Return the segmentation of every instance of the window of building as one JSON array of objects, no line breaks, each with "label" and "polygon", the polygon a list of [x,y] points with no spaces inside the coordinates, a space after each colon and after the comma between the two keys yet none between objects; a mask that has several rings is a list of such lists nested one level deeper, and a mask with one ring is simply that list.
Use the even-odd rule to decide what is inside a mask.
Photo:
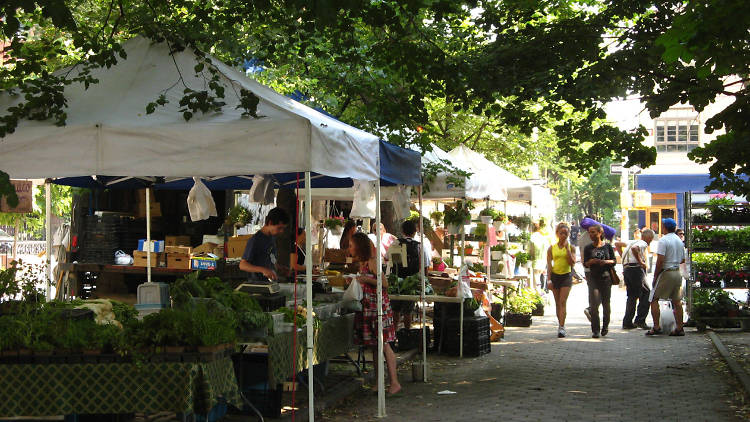
[{"label": "window of building", "polygon": [[686,120],[677,120],[663,119],[655,121],[655,145],[658,152],[684,152],[691,151],[700,145],[699,134],[699,126],[696,119]]}]

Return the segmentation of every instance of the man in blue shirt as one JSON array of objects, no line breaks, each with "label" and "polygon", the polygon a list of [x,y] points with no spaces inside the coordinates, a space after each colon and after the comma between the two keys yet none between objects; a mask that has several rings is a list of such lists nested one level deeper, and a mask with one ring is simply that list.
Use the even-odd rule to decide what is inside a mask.
[{"label": "man in blue shirt", "polygon": [[289,216],[286,211],[278,207],[270,210],[266,217],[264,226],[254,235],[248,240],[239,266],[240,270],[244,271],[249,273],[248,280],[252,282],[273,280],[277,279],[276,267],[277,261],[276,236],[282,233],[287,227],[289,220]]}]

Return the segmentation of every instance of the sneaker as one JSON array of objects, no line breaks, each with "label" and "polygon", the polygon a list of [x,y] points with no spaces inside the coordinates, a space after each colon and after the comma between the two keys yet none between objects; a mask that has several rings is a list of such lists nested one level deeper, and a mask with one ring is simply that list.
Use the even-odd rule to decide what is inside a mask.
[{"label": "sneaker", "polygon": [[558,330],[558,338],[562,338],[566,337],[567,334],[565,328],[563,327],[559,327]]},{"label": "sneaker", "polygon": [[589,308],[585,308],[584,311],[584,313],[590,323],[591,320],[591,316]]},{"label": "sneaker", "polygon": [[623,324],[622,327],[623,330],[628,330],[637,328],[636,325],[632,324]]},{"label": "sneaker", "polygon": [[645,322],[639,322],[635,324],[636,327],[641,329],[648,330],[652,327],[648,326]]},{"label": "sneaker", "polygon": [[599,338],[600,336],[601,335],[597,332],[595,332],[592,334],[592,338]]},{"label": "sneaker", "polygon": [[607,335],[608,334],[608,330],[609,329],[605,328],[601,330],[601,336],[603,337]]}]

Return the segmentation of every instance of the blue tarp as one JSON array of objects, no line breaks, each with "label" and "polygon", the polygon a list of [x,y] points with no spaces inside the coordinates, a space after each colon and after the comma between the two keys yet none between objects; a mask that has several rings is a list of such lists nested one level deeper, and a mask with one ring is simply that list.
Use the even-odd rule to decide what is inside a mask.
[{"label": "blue tarp", "polygon": [[[399,147],[381,140],[380,145],[380,161],[381,185],[386,186],[401,184],[412,186],[421,184],[421,155],[415,151]],[[153,181],[142,178],[128,178],[109,176],[56,178],[53,183],[64,185],[87,188],[99,188],[136,189],[151,185],[156,189],[190,190],[193,186],[193,178],[186,178],[167,182],[155,177]],[[207,187],[212,190],[249,189],[252,185],[252,174],[243,176],[232,176],[217,178],[211,180],[203,179]],[[312,173],[312,188],[344,188],[353,186],[353,179],[343,178],[336,178]],[[300,180],[300,187],[304,187],[304,173],[296,173],[279,173],[273,175],[278,187],[296,188],[298,176]]]},{"label": "blue tarp", "polygon": [[[705,193],[705,187],[709,185],[712,179],[708,174],[651,174],[647,175],[636,175],[636,189],[645,190],[652,193],[680,193],[684,192]],[[718,191],[713,190],[709,193],[718,193]]]}]

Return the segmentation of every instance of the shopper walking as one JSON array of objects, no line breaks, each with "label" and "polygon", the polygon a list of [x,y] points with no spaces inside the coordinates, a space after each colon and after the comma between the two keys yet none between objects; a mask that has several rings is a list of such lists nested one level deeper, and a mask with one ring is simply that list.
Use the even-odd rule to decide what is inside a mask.
[{"label": "shopper walking", "polygon": [[566,223],[559,223],[556,228],[557,242],[548,248],[547,253],[547,262],[548,288],[552,290],[556,306],[556,313],[558,321],[558,338],[566,337],[565,323],[567,311],[566,306],[567,301],[572,285],[572,267],[575,263],[575,258],[572,246],[568,241],[570,229]]},{"label": "shopper walking", "polygon": [[675,314],[676,328],[668,335],[673,336],[684,336],[683,321],[683,313],[681,301],[681,289],[682,279],[679,269],[680,264],[685,261],[684,244],[675,233],[677,223],[671,218],[664,218],[662,222],[662,228],[666,233],[659,241],[657,248],[657,260],[654,275],[654,289],[651,299],[651,312],[653,320],[653,328],[645,334],[649,336],[661,334],[659,299],[670,299]]},{"label": "shopper walking", "polygon": [[[614,248],[608,243],[604,243],[604,231],[601,225],[595,224],[588,228],[588,233],[593,243],[584,248],[583,265],[591,270],[588,278],[589,300],[589,309],[591,318],[592,338],[607,336],[611,310],[610,306],[611,288],[612,283],[609,270],[616,264]],[[599,309],[600,303],[602,307],[602,319],[600,326]]]},{"label": "shopper walking", "polygon": [[625,313],[622,326],[623,329],[631,329],[636,328],[649,329],[645,322],[649,309],[649,301],[650,289],[646,280],[647,264],[646,252],[649,245],[653,239],[655,234],[651,229],[645,229],[641,235],[641,239],[634,240],[630,243],[622,254],[622,261],[624,270],[624,279],[627,291],[627,297]]}]

